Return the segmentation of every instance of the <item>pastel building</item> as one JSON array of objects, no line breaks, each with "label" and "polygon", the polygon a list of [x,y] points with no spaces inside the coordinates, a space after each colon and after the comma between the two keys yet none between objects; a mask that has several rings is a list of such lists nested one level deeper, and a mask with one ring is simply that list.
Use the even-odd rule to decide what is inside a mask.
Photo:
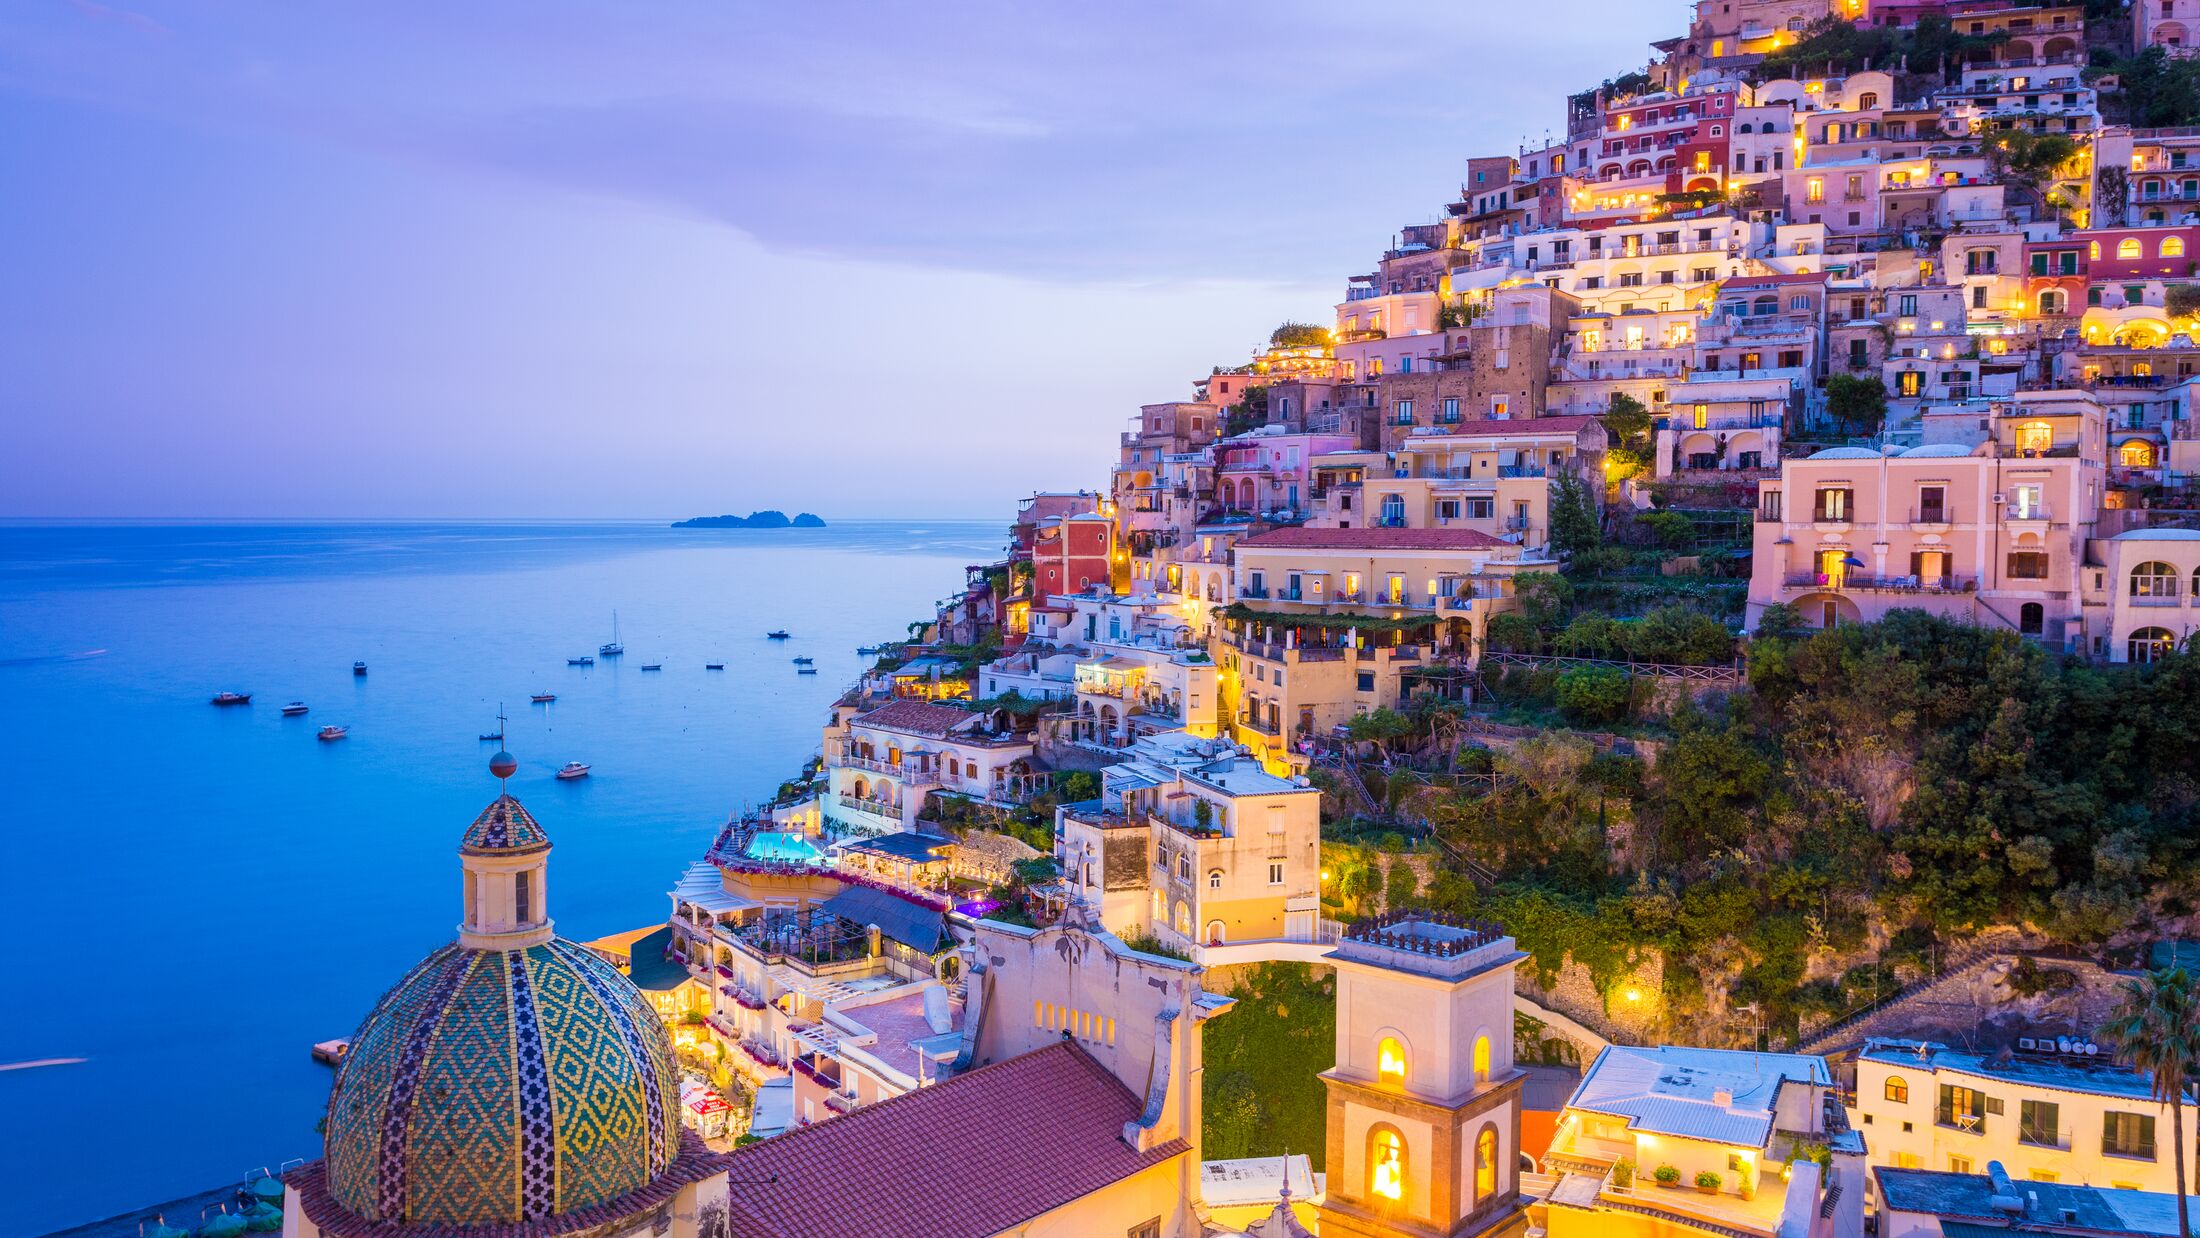
[{"label": "pastel building", "polygon": [[2085,569],[2086,627],[2092,638],[2088,652],[2097,659],[2121,663],[2146,663],[2185,645],[2200,626],[2200,531],[2174,528],[2140,528],[2091,543],[2097,565]]},{"label": "pastel building", "polygon": [[1101,924],[1118,933],[1145,932],[1214,966],[1246,952],[1226,948],[1259,942],[1315,943],[1318,938],[1320,858],[1319,791],[1300,779],[1275,777],[1233,743],[1174,732],[1143,738],[1128,751],[1128,759],[1103,771],[1103,794],[1097,802],[1065,805],[1058,812],[1057,851],[1071,895],[1092,909]]},{"label": "pastel building", "polygon": [[1760,482],[1748,622],[1776,601],[1794,606],[1806,624],[1820,627],[1873,620],[1898,607],[1915,607],[1976,623],[2012,629],[2063,650],[2082,638],[2078,577],[2105,488],[2105,434],[2100,406],[2088,392],[2025,392],[1980,414],[1965,409],[1946,418],[1965,439],[1986,422],[1985,441],[1929,441],[1907,450],[1842,448],[1784,462],[1780,477]]},{"label": "pastel building", "polygon": [[2026,1049],[2002,1056],[1971,1053],[1930,1042],[1873,1039],[1859,1053],[1853,1121],[1867,1140],[1874,1165],[1978,1175],[1997,1162],[2015,1179],[2147,1191],[2174,1191],[2178,1157],[2189,1166],[2200,1131],[2200,1106],[2184,1101],[2185,1149],[2172,1146],[2167,1108],[2154,1101],[2151,1078],[2084,1052],[2081,1036],[2077,1054],[2057,1050],[2051,1036],[2046,1051]]},{"label": "pastel building", "polygon": [[826,824],[837,831],[876,834],[912,831],[926,797],[938,791],[1005,803],[1020,802],[1045,784],[1045,776],[1034,767],[1032,737],[1005,728],[1001,717],[927,701],[901,700],[854,716],[827,731],[824,756],[829,788],[821,803]]},{"label": "pastel building", "polygon": [[[1813,1237],[1862,1234],[1863,1143],[1838,1126],[1839,1106],[1831,1104],[1832,1079],[1823,1059],[1813,1056],[1672,1047],[1645,1048],[1613,1045],[1598,1054],[1567,1103],[1545,1161],[1557,1179],[1544,1198],[1545,1232],[1552,1238],[1660,1235],[1701,1232]],[[1806,1155],[1820,1145],[1833,1153],[1823,1165]]]},{"label": "pastel building", "polygon": [[1537,550],[1549,547],[1552,479],[1569,472],[1581,477],[1592,502],[1601,497],[1602,465],[1610,437],[1599,418],[1584,414],[1512,420],[1481,420],[1419,430],[1402,440],[1391,453],[1336,453],[1321,458],[1310,528],[1455,529],[1475,532]]}]

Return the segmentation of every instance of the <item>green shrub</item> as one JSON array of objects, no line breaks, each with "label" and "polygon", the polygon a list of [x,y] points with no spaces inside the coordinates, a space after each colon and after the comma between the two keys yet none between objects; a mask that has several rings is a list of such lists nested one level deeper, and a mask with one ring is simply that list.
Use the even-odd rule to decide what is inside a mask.
[{"label": "green shrub", "polygon": [[1615,667],[1597,666],[1576,666],[1561,673],[1556,681],[1555,696],[1557,707],[1572,721],[1587,724],[1604,724],[1623,720],[1628,712],[1631,690],[1630,678],[1625,672]]},{"label": "green shrub", "polygon": [[1718,1173],[1707,1170],[1698,1173],[1694,1178],[1694,1182],[1697,1187],[1709,1190],[1717,1190],[1723,1183],[1723,1178]]},{"label": "green shrub", "polygon": [[1654,1180],[1664,1186],[1672,1186],[1678,1184],[1681,1179],[1681,1173],[1679,1169],[1671,1165],[1661,1165],[1653,1173]]}]

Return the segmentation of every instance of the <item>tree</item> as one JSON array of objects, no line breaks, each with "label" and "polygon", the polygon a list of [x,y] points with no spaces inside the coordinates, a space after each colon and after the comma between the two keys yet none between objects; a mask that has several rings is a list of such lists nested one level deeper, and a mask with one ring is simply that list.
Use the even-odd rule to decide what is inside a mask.
[{"label": "tree", "polygon": [[1669,510],[1655,510],[1636,514],[1636,523],[1650,532],[1657,544],[1669,549],[1678,549],[1688,546],[1694,539],[1694,524],[1683,514]]},{"label": "tree", "polygon": [[1372,742],[1387,761],[1390,755],[1390,745],[1412,733],[1415,728],[1412,719],[1406,715],[1388,708],[1379,708],[1353,718],[1346,725],[1347,736],[1355,742]]},{"label": "tree", "polygon": [[2174,284],[2165,289],[2165,309],[2172,319],[2184,319],[2200,316],[2200,285],[2190,284]]},{"label": "tree", "polygon": [[1580,478],[1573,470],[1561,468],[1551,485],[1549,494],[1551,537],[1554,549],[1564,556],[1595,549],[1601,541],[1601,533],[1594,507]]},{"label": "tree", "polygon": [[1620,721],[1626,716],[1631,696],[1630,676],[1617,667],[1589,665],[1572,667],[1560,674],[1555,685],[1556,703],[1571,721],[1588,724],[1599,724]]},{"label": "tree", "polygon": [[1385,911],[1395,912],[1414,905],[1418,898],[1419,882],[1417,873],[1406,857],[1396,856],[1390,860],[1385,883]]},{"label": "tree", "polygon": [[2120,1005],[2098,1033],[2115,1044],[2116,1059],[2150,1077],[2154,1098],[2169,1109],[2172,1125],[2179,1234],[2189,1238],[2193,1232],[2189,1222],[2182,1128],[2182,1106],[2189,1084],[2200,1076],[2200,1001],[2196,1001],[2192,978],[2181,968],[2174,967],[2151,972],[2122,985]]},{"label": "tree", "polygon": [[1624,393],[1614,393],[1608,409],[1602,418],[1604,425],[1617,441],[1619,446],[1639,457],[1648,455],[1651,449],[1650,431],[1653,419],[1649,408],[1640,401]]},{"label": "tree", "polygon": [[1886,413],[1886,390],[1880,377],[1837,374],[1828,377],[1824,385],[1828,413],[1833,417],[1852,435],[1869,435],[1878,432]]},{"label": "tree", "polygon": [[1317,325],[1292,321],[1286,321],[1274,330],[1269,338],[1271,346],[1281,348],[1306,347],[1317,347],[1329,344],[1331,340],[1331,331]]}]

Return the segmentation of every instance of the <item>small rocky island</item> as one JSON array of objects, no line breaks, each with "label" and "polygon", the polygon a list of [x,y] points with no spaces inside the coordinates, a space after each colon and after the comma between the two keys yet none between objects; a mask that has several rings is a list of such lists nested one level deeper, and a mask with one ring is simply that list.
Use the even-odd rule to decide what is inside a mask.
[{"label": "small rocky island", "polygon": [[675,522],[673,528],[753,528],[764,529],[795,528],[825,528],[827,523],[813,513],[803,512],[790,519],[784,512],[777,510],[754,511],[746,518],[733,515],[706,516]]}]

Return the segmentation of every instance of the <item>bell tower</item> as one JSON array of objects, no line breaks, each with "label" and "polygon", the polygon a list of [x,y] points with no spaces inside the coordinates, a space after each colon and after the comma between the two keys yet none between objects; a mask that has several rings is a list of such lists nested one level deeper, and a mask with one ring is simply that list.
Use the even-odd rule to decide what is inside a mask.
[{"label": "bell tower", "polygon": [[1319,1228],[1323,1238],[1509,1238],[1529,1228],[1517,1187],[1522,1077],[1512,1061],[1514,971],[1524,955],[1498,925],[1417,912],[1360,922],[1346,930],[1337,949],[1325,958],[1337,969],[1336,1061],[1322,1076],[1328,1091],[1327,1144],[1328,1189]]},{"label": "bell tower", "polygon": [[460,844],[463,916],[459,929],[459,945],[476,950],[519,950],[548,943],[553,937],[553,924],[547,912],[547,858],[552,846],[545,832],[519,801],[502,790],[502,784],[518,769],[515,758],[501,750],[490,761],[491,772],[500,780],[500,793],[468,829]]}]

